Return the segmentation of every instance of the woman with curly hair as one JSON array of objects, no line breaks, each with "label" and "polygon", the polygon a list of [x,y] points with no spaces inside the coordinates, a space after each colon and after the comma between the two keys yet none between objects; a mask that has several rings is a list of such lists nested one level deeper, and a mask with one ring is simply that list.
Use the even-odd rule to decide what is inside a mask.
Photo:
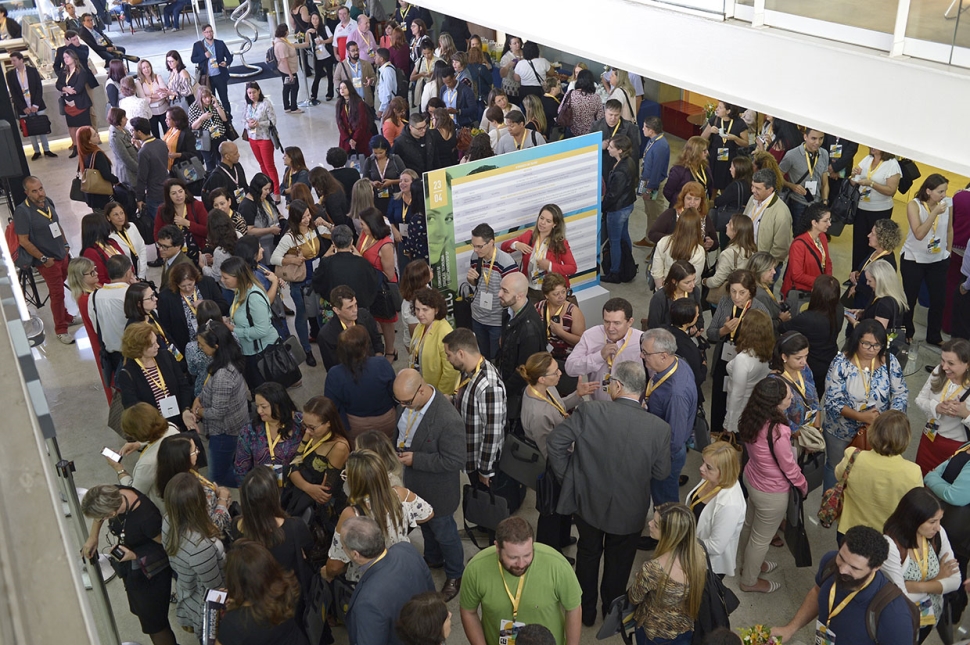
[{"label": "woman with curly hair", "polygon": [[491,140],[488,134],[481,132],[473,136],[466,155],[462,158],[460,163],[466,163],[491,157],[495,155],[493,148],[492,150]]},{"label": "woman with curly hair", "polygon": [[884,260],[891,265],[894,271],[898,268],[895,251],[900,245],[903,238],[899,225],[891,219],[877,219],[867,235],[868,245],[872,251],[861,263],[858,269],[849,274],[849,280],[853,285],[849,291],[849,296],[854,298],[854,307],[859,308],[866,308],[873,300],[874,296],[873,287],[866,282],[865,270],[873,263],[879,260]]},{"label": "woman with curly hair", "polygon": [[704,185],[694,181],[689,181],[682,186],[676,194],[675,200],[671,202],[670,207],[662,212],[648,231],[647,239],[656,244],[665,236],[673,233],[677,221],[683,212],[690,208],[695,210],[701,218],[701,225],[704,235],[703,245],[706,250],[714,249],[717,243],[714,223],[709,210],[709,204]]},{"label": "woman with curly hair", "polygon": [[773,355],[775,342],[771,319],[762,311],[751,311],[746,318],[745,324],[738,332],[735,342],[737,354],[728,364],[725,386],[727,393],[727,414],[724,425],[724,431],[734,433],[738,431],[738,420],[756,384],[769,374],[769,364]]},{"label": "woman with curly hair", "polygon": [[557,204],[546,204],[540,210],[533,228],[527,229],[514,238],[507,240],[501,244],[501,250],[510,253],[517,251],[521,253],[520,269],[529,279],[530,300],[533,304],[542,300],[542,291],[543,275],[556,272],[566,278],[567,289],[569,285],[568,276],[577,272],[577,265],[566,237],[566,227],[562,210]]},{"label": "woman with curly hair", "polygon": [[689,181],[699,182],[704,187],[704,192],[709,199],[713,196],[713,185],[712,172],[709,161],[708,142],[700,136],[694,136],[687,141],[680,156],[675,164],[670,168],[666,185],[663,190],[663,194],[669,203],[675,203],[682,187]]},{"label": "woman with curly hair", "polygon": [[791,433],[786,413],[791,403],[792,393],[787,384],[776,378],[764,378],[755,386],[737,424],[740,441],[746,444],[749,460],[744,469],[744,484],[749,493],[745,527],[749,532],[744,551],[744,562],[739,588],[746,592],[772,593],[782,587],[779,583],[758,578],[763,573],[770,573],[778,564],[764,560],[770,543],[787,511],[789,491],[792,486],[797,487],[803,496],[807,494],[807,483],[791,451]]},{"label": "woman with curly hair", "polygon": [[651,274],[656,284],[662,284],[673,263],[677,261],[687,261],[695,268],[696,275],[702,275],[706,262],[706,251],[703,244],[704,240],[704,233],[702,227],[702,220],[698,212],[692,208],[686,208],[677,220],[673,233],[664,237],[657,243],[652,259]]}]

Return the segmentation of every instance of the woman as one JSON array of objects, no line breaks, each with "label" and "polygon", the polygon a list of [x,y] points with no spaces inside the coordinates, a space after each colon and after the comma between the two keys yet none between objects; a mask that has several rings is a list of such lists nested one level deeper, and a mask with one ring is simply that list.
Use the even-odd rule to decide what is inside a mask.
[{"label": "woman", "polygon": [[491,70],[489,57],[483,53],[481,47],[470,47],[467,53],[467,69],[476,97],[478,97],[478,102],[480,113],[484,107],[484,101],[493,87],[493,79]]},{"label": "woman", "polygon": [[[208,374],[207,370],[212,361],[211,357],[202,350],[197,335],[187,343],[184,354],[186,367],[191,378],[190,381],[194,379],[193,391],[196,398],[200,394]],[[196,305],[196,329],[203,330],[210,321],[223,322],[223,314],[219,307],[214,301],[203,300]]]},{"label": "woman", "polygon": [[[89,300],[91,296],[101,285],[96,266],[93,261],[83,257],[77,257],[70,260],[68,268],[67,284],[76,303],[91,345],[92,356],[100,356],[101,346],[93,319],[93,312],[89,311]],[[107,401],[110,406],[112,396],[111,384],[113,380],[113,373],[102,369],[98,364],[98,372],[101,379]]]},{"label": "woman", "polygon": [[[422,98],[424,94],[424,88],[427,83],[432,80],[435,64],[441,60],[434,53],[435,45],[429,38],[423,36],[412,41],[412,50],[412,57],[415,63],[410,76],[411,86],[411,107],[420,108]],[[412,31],[414,31],[414,23],[412,23]]]},{"label": "woman", "polygon": [[[221,268],[223,284],[235,294],[229,310],[229,320],[227,324],[240,342],[242,352],[246,359],[244,375],[251,391],[259,387],[265,380],[257,365],[264,349],[279,340],[279,334],[272,324],[273,315],[270,297],[256,281],[256,277],[248,264],[241,257],[235,256],[225,261]],[[280,281],[273,273],[266,276],[273,285]]]},{"label": "woman", "polygon": [[201,189],[205,178],[203,173],[199,173],[188,164],[195,158],[200,156],[197,150],[195,134],[191,130],[186,112],[180,106],[173,106],[166,112],[165,121],[167,128],[163,138],[168,147],[169,169],[173,176],[184,181],[193,194],[201,194]]},{"label": "woman", "polygon": [[894,203],[894,196],[897,192],[902,172],[895,155],[870,147],[869,154],[853,169],[849,180],[851,184],[858,187],[860,197],[853,227],[853,243],[852,266],[859,266],[865,258],[872,241],[865,238],[879,220],[891,220]]},{"label": "woman", "polygon": [[708,155],[712,162],[712,179],[714,191],[723,191],[732,180],[731,167],[739,148],[747,148],[749,144],[747,133],[748,126],[740,117],[740,111],[738,107],[724,101],[719,101],[701,136],[709,142]]},{"label": "woman", "polygon": [[178,106],[187,112],[190,105],[194,100],[192,89],[194,82],[182,60],[178,51],[172,50],[166,53],[166,66],[168,73],[168,78],[166,83],[169,93],[169,101],[171,106]]},{"label": "woman", "polygon": [[582,69],[576,77],[575,86],[568,91],[559,107],[557,123],[564,128],[573,136],[581,136],[590,132],[593,123],[604,117],[603,103],[596,91],[596,83],[594,74],[586,69]]},{"label": "woman", "polygon": [[[154,73],[151,63],[146,59],[141,59],[137,65],[138,72],[137,76],[136,91],[138,97],[148,100],[151,114],[150,119],[155,136],[161,138],[165,123],[165,117],[170,105],[170,93],[167,86],[158,75]],[[126,108],[119,102],[119,107]]]},{"label": "woman", "polygon": [[677,221],[686,209],[693,209],[700,215],[703,238],[703,245],[706,250],[716,249],[717,239],[715,227],[709,211],[706,190],[701,183],[691,181],[686,183],[680,188],[675,201],[671,203],[671,207],[663,211],[648,231],[647,238],[656,244],[665,236],[674,233]]},{"label": "woman", "polygon": [[163,328],[169,331],[171,341],[183,354],[189,341],[195,339],[198,330],[197,321],[197,308],[204,299],[216,303],[223,315],[229,314],[229,305],[223,296],[221,287],[211,278],[203,275],[193,263],[181,263],[172,267],[169,273],[169,284],[165,285],[159,295],[158,316]]},{"label": "woman", "polygon": [[383,214],[387,214],[392,192],[398,185],[402,174],[406,169],[405,164],[399,156],[390,153],[391,145],[387,139],[379,134],[370,139],[369,145],[373,153],[364,160],[361,172],[362,178],[369,180],[373,186],[375,207]]},{"label": "woman", "polygon": [[446,61],[450,61],[452,55],[456,53],[457,49],[453,37],[448,33],[441,33],[438,38],[438,46],[434,54],[439,58]]},{"label": "woman", "polygon": [[893,355],[887,352],[888,339],[885,328],[875,320],[862,320],[852,331],[842,351],[836,355],[827,373],[822,404],[825,413],[823,423],[827,459],[824,485],[826,490],[836,484],[834,468],[858,433],[874,422],[880,414],[890,409],[907,411],[909,392],[899,363]]},{"label": "woman", "polygon": [[[139,86],[136,77],[126,76],[119,81],[121,99],[120,97],[118,104],[118,108],[125,112],[126,117],[130,120],[136,117],[144,118],[150,121],[153,116],[151,106],[151,100],[139,94]],[[153,124],[152,128],[153,132],[157,134],[157,127]]]},{"label": "woman", "polygon": [[[390,229],[380,212],[371,206],[360,213],[361,233],[357,243],[357,250],[376,270],[381,281],[387,285],[382,287],[392,294],[398,290],[395,266],[395,251]],[[385,343],[385,356],[392,364],[397,358],[397,350],[388,351],[395,347],[395,324],[397,320],[397,313],[391,305],[392,296],[385,298],[380,292],[371,310],[376,321],[380,324]]]},{"label": "woman", "polygon": [[154,221],[154,231],[156,239],[164,225],[174,225],[179,227],[185,235],[187,254],[194,262],[198,259],[201,249],[206,248],[208,214],[202,201],[195,198],[189,189],[185,181],[180,178],[167,179],[163,185],[164,202],[159,208]]},{"label": "woman", "polygon": [[309,15],[309,27],[306,31],[306,40],[314,43],[314,56],[313,83],[311,87],[311,103],[317,102],[320,83],[325,75],[327,79],[327,92],[325,98],[326,102],[332,100],[334,91],[333,78],[333,71],[335,60],[332,49],[333,33],[330,28],[321,17],[319,13],[315,12]]},{"label": "woman", "polygon": [[797,295],[792,295],[791,291],[810,293],[816,277],[823,274],[832,276],[832,260],[829,251],[829,244],[826,232],[831,224],[831,214],[827,207],[813,202],[804,212],[795,228],[796,234],[790,248],[788,262],[781,289],[782,297],[788,300],[793,309],[802,302]]},{"label": "woman", "polygon": [[495,156],[490,135],[481,132],[473,135],[467,152],[464,157],[459,161],[463,164]]},{"label": "woman", "polygon": [[524,56],[523,49],[523,40],[519,37],[507,34],[502,55],[499,62],[499,72],[502,79],[502,88],[511,101],[517,104],[519,103],[520,85],[519,79],[516,77],[515,70],[519,61],[523,60]]},{"label": "woman", "polygon": [[63,64],[54,87],[60,92],[60,99],[74,150],[69,158],[77,157],[77,133],[79,128],[91,125],[90,110],[92,106],[91,100],[86,91],[87,79],[87,72],[82,65],[76,53],[70,49],[66,49],[63,53]]},{"label": "woman", "polygon": [[793,395],[790,407],[786,411],[789,427],[794,429],[793,433],[799,432],[802,427],[808,425],[821,429],[821,417],[819,413],[819,397],[812,371],[808,365],[809,341],[802,333],[792,331],[784,333],[776,342],[770,365],[772,375],[784,380],[791,390]]},{"label": "woman", "polygon": [[138,149],[133,145],[131,133],[126,126],[128,121],[125,111],[119,108],[110,108],[107,117],[109,125],[109,147],[114,157],[118,182],[132,186],[136,183],[138,164]]},{"label": "woman", "polygon": [[395,631],[398,637],[404,645],[439,645],[444,644],[451,632],[451,623],[452,615],[447,606],[442,595],[436,592],[426,592],[414,596],[403,606],[395,625]]},{"label": "woman", "polygon": [[402,297],[401,315],[404,323],[404,345],[409,348],[412,346],[413,335],[420,321],[414,314],[414,296],[418,290],[430,286],[433,278],[433,271],[424,259],[416,261],[407,263],[400,280],[400,289]]},{"label": "woman", "polygon": [[[648,328],[666,328],[670,323],[670,315],[671,303],[680,298],[691,298],[700,308],[701,289],[696,284],[697,271],[693,264],[682,260],[676,260],[670,267],[659,288],[654,294],[650,301],[648,317]],[[703,330],[702,325],[692,329],[692,336],[700,336]]]},{"label": "woman", "polygon": [[[209,213],[207,219],[207,243],[206,248],[212,251],[200,256],[200,262],[203,275],[212,279],[222,288],[220,268],[223,262],[234,254],[235,245],[241,234],[245,233],[245,220],[237,215],[241,221],[244,231],[240,233],[232,217],[231,205],[226,195],[225,189],[217,189],[212,193],[217,193],[215,199],[210,192],[210,198],[214,202],[218,201],[225,210],[214,207]],[[224,296],[228,292],[224,289]]]},{"label": "woman", "polygon": [[[407,41],[406,30],[390,21],[385,26],[385,32],[387,36],[383,38],[381,46],[387,48],[390,56],[390,62],[395,68],[404,72],[405,78],[409,77],[413,68],[413,63],[411,57],[411,52]],[[407,110],[407,100],[402,98],[405,103],[405,107]],[[401,88],[401,90],[406,92],[406,88]]]},{"label": "woman", "polygon": [[883,259],[890,264],[895,273],[897,266],[895,250],[899,247],[902,237],[899,225],[890,219],[883,218],[876,220],[867,236],[868,246],[872,250],[857,270],[850,273],[849,280],[852,285],[848,291],[848,296],[854,299],[854,307],[863,308],[869,305],[874,299],[874,295],[872,287],[866,283],[864,272],[869,265],[878,260]]},{"label": "woman", "polygon": [[717,429],[723,428],[726,414],[726,391],[724,385],[728,362],[736,356],[735,338],[744,319],[751,310],[758,310],[767,313],[763,305],[754,298],[757,288],[754,276],[746,270],[738,270],[731,273],[726,280],[727,293],[719,302],[707,329],[707,337],[710,342],[717,343],[713,358],[713,374],[711,416],[711,427]]},{"label": "woman", "polygon": [[757,384],[738,422],[739,438],[746,446],[749,459],[744,469],[744,481],[749,503],[744,524],[750,532],[744,552],[744,563],[739,588],[746,592],[773,593],[782,587],[779,583],[760,578],[760,573],[770,573],[778,564],[764,560],[770,543],[787,511],[790,488],[796,487],[804,497],[807,493],[807,483],[794,457],[791,447],[791,431],[785,414],[791,403],[792,391],[780,378],[765,378]]},{"label": "woman", "polygon": [[401,173],[398,185],[400,190],[388,204],[387,218],[391,223],[395,241],[398,241],[398,266],[403,272],[410,262],[421,260],[427,262],[429,257],[427,230],[427,225],[424,215],[424,198],[419,176],[414,170],[406,169]]},{"label": "woman", "polygon": [[161,416],[155,407],[147,403],[137,403],[122,414],[122,431],[133,440],[124,444],[118,452],[124,457],[134,452],[140,453],[130,475],[123,465],[106,457],[108,465],[116,471],[120,485],[132,487],[148,497],[157,505],[162,505],[160,490],[156,486],[156,476],[161,443],[166,438],[180,436],[179,430]]},{"label": "woman", "polygon": [[916,404],[927,417],[927,423],[923,430],[915,460],[922,470],[924,476],[949,457],[967,441],[968,433],[966,421],[970,414],[965,401],[970,391],[970,341],[955,338],[943,342],[940,364],[935,367],[916,399]]},{"label": "woman", "polygon": [[459,379],[459,373],[449,361],[446,355],[443,340],[453,329],[445,318],[448,312],[444,296],[437,290],[425,286],[417,290],[413,295],[413,303],[414,313],[419,323],[413,332],[409,352],[409,366],[420,371],[425,382],[449,397],[455,393]]},{"label": "woman", "polygon": [[628,221],[636,201],[636,189],[638,182],[637,162],[633,157],[633,146],[629,138],[622,135],[610,139],[606,151],[616,162],[609,174],[602,206],[605,216],[609,235],[611,254],[611,265],[607,274],[601,277],[601,282],[620,283],[619,273],[622,254],[621,248],[624,242],[632,251],[632,241],[629,234]]},{"label": "woman", "polygon": [[367,156],[371,154],[369,142],[373,127],[366,104],[362,101],[350,82],[345,80],[339,82],[337,88],[338,96],[336,104],[336,118],[339,134],[339,147],[349,154],[357,154]]},{"label": "woman", "polygon": [[905,315],[906,343],[911,344],[914,335],[913,310],[922,284],[926,285],[930,300],[927,322],[926,343],[938,347],[943,343],[941,334],[944,302],[946,295],[946,279],[949,263],[949,238],[952,233],[951,200],[946,197],[948,182],[944,176],[934,173],[926,178],[907,208],[907,218],[910,227],[902,249],[900,271],[909,310]]},{"label": "woman", "polygon": [[408,28],[412,37],[409,44],[410,50],[410,56],[413,62],[417,63],[422,54],[424,41],[427,40],[430,45],[430,50],[433,54],[435,46],[428,35],[428,31],[426,23],[420,18],[413,19],[409,26],[405,23],[405,27]]},{"label": "woman", "polygon": [[[108,532],[115,537],[117,548],[125,555],[117,561],[119,576],[123,580],[130,610],[139,620],[142,632],[150,636],[153,643],[175,644],[177,640],[169,622],[169,601],[172,589],[172,570],[161,537],[163,519],[158,507],[142,493],[128,486],[96,485],[88,490],[81,503],[82,514],[92,520],[89,537],[82,549],[83,556],[90,559],[98,557],[98,542],[103,524],[108,522]],[[150,570],[152,575],[146,575],[146,570]],[[137,566],[131,563],[139,561]]]},{"label": "woman", "polygon": [[128,256],[132,263],[136,276],[141,280],[147,279],[148,261],[147,253],[143,239],[137,228],[129,223],[123,205],[110,200],[104,207],[105,216],[110,233],[109,240],[124,254]]},{"label": "woman", "polygon": [[251,180],[245,196],[239,204],[239,212],[249,228],[246,235],[256,236],[266,258],[270,257],[275,247],[275,239],[282,231],[280,214],[276,205],[270,198],[274,186],[273,179],[262,173],[257,173]]},{"label": "woman", "polygon": [[124,307],[124,314],[127,320],[126,327],[139,323],[146,323],[151,325],[157,335],[157,340],[161,349],[169,351],[180,365],[183,359],[182,352],[169,340],[169,335],[162,326],[157,316],[157,297],[152,286],[147,283],[137,283],[129,286],[125,292]]},{"label": "woman", "polygon": [[247,82],[246,87],[245,131],[252,151],[260,167],[261,172],[271,180],[273,198],[273,202],[279,202],[279,178],[275,164],[274,155],[274,146],[270,131],[276,128],[276,117],[274,108],[270,99],[264,96],[258,83],[254,82]]},{"label": "woman", "polygon": [[[751,195],[751,182],[753,171],[753,165],[750,157],[736,156],[730,161],[729,172],[732,180],[714,200],[713,207],[719,214],[724,213],[727,217],[719,216],[715,224],[719,233],[726,233],[726,220],[734,215],[743,213]],[[723,234],[721,240],[722,251],[727,242]]]},{"label": "woman", "polygon": [[501,111],[501,126],[504,127],[504,116],[514,110],[522,112],[519,107],[510,103],[509,98],[504,89],[496,87],[491,90],[488,95],[485,113],[482,118],[479,128],[487,133],[490,133],[499,126],[493,125],[487,114],[489,108],[496,107]]},{"label": "woman", "polygon": [[444,107],[437,107],[432,112],[432,132],[431,136],[434,142],[436,161],[436,166],[440,168],[446,168],[457,164],[459,160],[459,153],[457,147],[457,135],[455,122]]},{"label": "woman", "polygon": [[252,470],[261,470],[260,466],[270,467],[279,487],[283,487],[285,470],[296,454],[303,434],[302,414],[281,385],[268,381],[256,388],[253,397],[257,416],[240,430],[235,453],[234,468],[237,480],[241,481]]},{"label": "woman", "polygon": [[292,194],[293,187],[298,184],[302,184],[309,187],[309,170],[306,164],[302,150],[299,147],[291,146],[284,149],[284,154],[283,161],[285,169],[283,177],[280,185],[281,193],[287,197],[287,203],[292,202],[295,198]]},{"label": "woman", "polygon": [[579,306],[568,300],[569,291],[567,278],[557,273],[549,273],[544,278],[542,285],[543,299],[535,304],[539,316],[544,321],[546,330],[547,348],[555,359],[562,373],[559,382],[559,389],[563,395],[569,395],[576,390],[578,378],[565,375],[565,363],[586,329],[585,318]]},{"label": "woman", "polygon": [[682,212],[677,220],[672,234],[663,237],[657,244],[652,259],[651,274],[658,285],[663,283],[672,265],[678,261],[685,261],[692,265],[697,275],[701,275],[705,269],[707,253],[704,244],[704,233],[700,214],[692,208],[687,208]]},{"label": "woman", "polygon": [[[563,373],[553,355],[548,352],[540,352],[530,356],[525,363],[517,368],[517,372],[527,383],[521,406],[521,424],[526,436],[536,445],[543,457],[547,456],[546,440],[553,429],[569,416],[569,412],[583,401],[582,397],[595,391],[597,384],[588,382],[581,384],[571,393],[564,397],[559,394],[557,387]],[[544,515],[540,513],[537,525],[536,540],[560,551],[570,544],[571,515],[552,514]]]},{"label": "woman", "polygon": [[159,351],[158,334],[153,326],[147,323],[135,323],[126,328],[123,335],[121,348],[125,361],[116,376],[116,384],[121,393],[124,407],[129,408],[142,401],[159,409],[163,417],[182,429],[197,429],[189,411],[192,398],[192,390],[182,369],[169,351]]},{"label": "woman", "polygon": [[569,285],[568,277],[576,273],[577,265],[566,237],[566,226],[561,208],[556,204],[546,204],[540,210],[534,227],[524,230],[516,237],[502,242],[500,249],[508,253],[518,250],[521,254],[520,270],[529,278],[529,291],[530,301],[534,304],[542,299],[542,284],[546,275],[556,273],[566,278],[567,289]]},{"label": "woman", "polygon": [[108,77],[104,84],[106,98],[107,108],[110,112],[111,107],[118,108],[120,97],[120,82],[127,74],[125,67],[125,61],[118,59],[113,59],[107,62],[106,70]]},{"label": "woman", "polygon": [[741,469],[740,456],[734,446],[725,441],[717,441],[708,445],[702,452],[702,463],[699,470],[701,482],[688,493],[685,502],[694,516],[697,527],[697,539],[704,544],[713,572],[721,577],[735,575],[736,556],[747,507],[739,477]]},{"label": "woman", "polygon": [[653,559],[647,560],[638,572],[628,594],[630,602],[634,605],[633,619],[636,623],[637,645],[689,645],[692,641],[694,623],[699,613],[707,575],[707,566],[703,547],[698,543],[694,518],[688,506],[677,503],[666,503],[658,506],[648,524],[650,537],[658,542]]},{"label": "woman", "polygon": [[[948,530],[948,535],[954,548],[953,553],[959,563],[959,571],[966,571],[967,563],[970,558],[970,547],[968,547],[968,536],[970,529],[965,521],[967,508],[970,503],[970,469],[966,468],[968,445],[964,444],[951,458],[946,460],[925,476],[924,480],[925,486],[944,504],[944,514],[941,525]],[[959,623],[967,603],[967,590],[961,586],[948,600],[954,623]]]},{"label": "woman", "polygon": [[[198,473],[198,459],[199,451],[191,439],[185,436],[170,436],[160,442],[158,450],[155,489],[161,493],[167,493],[167,485],[180,474],[188,474],[202,485],[205,506],[203,510],[220,535],[224,535],[229,526],[231,520],[228,508],[232,494],[227,487],[220,486]],[[168,494],[161,494],[162,499],[166,499]]]},{"label": "woman", "polygon": [[[355,445],[356,450],[369,450],[375,452],[380,458],[385,467],[391,486],[403,486],[403,468],[391,439],[385,434],[378,431],[367,431],[356,438]],[[350,491],[345,481],[344,488],[345,492]]]},{"label": "woman", "polygon": [[724,296],[726,291],[725,282],[729,274],[739,269],[743,269],[752,255],[757,252],[757,247],[754,237],[754,228],[751,218],[741,213],[732,216],[727,225],[726,236],[729,242],[718,256],[714,275],[702,280],[702,285],[709,289],[706,299],[709,303],[716,304]]},{"label": "woman", "polygon": [[680,156],[674,165],[670,168],[666,184],[663,190],[664,197],[671,203],[675,203],[682,187],[690,181],[698,182],[703,188],[704,193],[709,199],[713,194],[712,170],[709,163],[708,142],[700,136],[694,136],[687,141]]},{"label": "woman", "polygon": [[902,315],[907,309],[905,294],[899,281],[894,267],[884,260],[878,260],[868,266],[862,274],[867,286],[872,289],[873,297],[866,305],[865,309],[853,309],[847,310],[846,316],[852,324],[860,320],[874,319],[881,323],[890,336],[891,350],[893,342],[901,331],[902,323]]},{"label": "woman", "polygon": [[166,487],[165,503],[166,513],[162,526],[162,542],[169,557],[172,569],[176,574],[176,615],[178,622],[184,629],[201,637],[205,607],[205,598],[208,590],[221,588],[224,584],[223,574],[225,555],[223,544],[218,538],[221,532],[211,520],[207,511],[207,502],[203,485],[194,475],[184,472],[173,477]]},{"label": "woman", "polygon": [[310,183],[318,198],[316,203],[318,210],[322,209],[325,217],[335,226],[343,224],[352,226],[352,222],[348,219],[349,205],[346,193],[341,183],[327,170],[318,166],[310,170]]},{"label": "woman", "polygon": [[614,69],[610,71],[608,87],[609,91],[608,100],[613,99],[621,103],[621,117],[627,121],[636,124],[636,115],[633,106],[633,101],[635,101],[635,92],[628,73],[623,70]]},{"label": "woman", "polygon": [[519,96],[523,98],[530,95],[540,97],[543,93],[544,80],[552,68],[550,62],[541,56],[538,44],[532,41],[528,41],[522,45],[522,56],[515,64],[510,74],[519,86]]},{"label": "woman", "polygon": [[314,396],[303,407],[303,421],[306,432],[297,454],[291,462],[288,477],[288,485],[283,494],[284,507],[291,515],[300,516],[309,508],[315,508],[315,519],[331,538],[336,524],[336,518],[343,509],[346,500],[342,493],[341,473],[351,452],[351,446],[335,404],[325,396]]},{"label": "woman", "polygon": [[337,349],[338,364],[328,372],[323,394],[336,405],[351,442],[361,433],[370,430],[378,430],[393,438],[396,434],[395,401],[393,395],[394,370],[385,358],[374,356],[369,334],[364,326],[356,325],[345,330],[340,334]]},{"label": "woman", "polygon": [[[239,238],[246,235],[251,230],[244,217],[233,207],[234,195],[225,188],[216,188],[208,192],[206,197],[212,208],[207,225],[209,229],[209,237],[208,242],[211,247],[223,246],[220,244],[214,244],[212,238],[213,233],[211,221],[212,217],[212,211],[219,211],[228,216],[234,231],[234,237]],[[242,196],[241,202],[245,197],[245,189],[240,189]],[[208,268],[212,267],[207,263]]]},{"label": "woman", "polygon": [[815,280],[807,309],[789,322],[782,325],[782,331],[797,331],[807,338],[809,346],[807,365],[813,375],[816,391],[820,393],[824,392],[825,379],[829,367],[838,351],[838,340],[843,324],[843,308],[839,301],[840,284],[833,276],[821,275]]},{"label": "woman", "polygon": [[434,514],[430,504],[406,488],[390,485],[383,462],[377,454],[369,450],[357,450],[349,456],[346,466],[346,480],[349,487],[348,506],[341,513],[325,567],[321,572],[325,580],[330,581],[343,573],[348,581],[357,582],[361,575],[360,567],[352,562],[345,550],[340,535],[340,531],[346,519],[360,515],[371,517],[380,526],[386,548],[400,542],[409,541],[408,533],[419,525],[431,519]]},{"label": "woman", "polygon": [[[285,310],[280,291],[281,280],[275,274],[265,263],[266,253],[256,237],[252,235],[245,235],[236,242],[235,256],[243,260],[243,264],[249,267],[256,279],[256,283],[265,293],[271,304],[271,311],[277,315],[271,318],[271,324],[283,338],[289,334],[288,328],[285,323]],[[232,290],[227,288],[229,292],[227,300],[231,303],[233,296]]]},{"label": "woman", "polygon": [[760,251],[751,256],[747,265],[747,270],[755,276],[758,283],[758,287],[755,297],[765,308],[771,317],[776,329],[779,329],[781,324],[789,322],[792,318],[790,310],[782,305],[774,294],[772,283],[774,279],[777,262],[769,253]]},{"label": "woman", "polygon": [[227,133],[226,124],[230,121],[222,105],[209,88],[199,85],[195,93],[195,100],[188,110],[188,118],[192,131],[199,131],[201,140],[205,143],[206,137],[204,132],[208,130],[209,150],[202,150],[202,156],[207,172],[211,173],[219,163],[221,156],[218,149],[221,143],[227,140]]},{"label": "woman", "polygon": [[703,387],[708,375],[707,350],[709,345],[703,336],[695,336],[695,330],[701,322],[701,309],[696,300],[692,298],[682,297],[671,302],[669,308],[669,324],[666,328],[675,338],[677,345],[677,355],[685,360],[691,368],[697,388],[697,398],[699,405],[705,401]]},{"label": "woman", "polygon": [[306,635],[294,618],[301,594],[300,585],[292,571],[286,571],[266,547],[258,543],[246,540],[234,545],[227,558],[225,570],[226,587],[228,591],[227,610],[219,622],[219,644],[224,645],[244,645],[255,642],[276,642],[294,645],[309,645]]},{"label": "woman", "polygon": [[298,74],[299,70],[298,49],[305,49],[309,47],[309,42],[291,43],[287,38],[289,30],[286,24],[280,24],[275,28],[273,43],[273,48],[277,63],[277,70],[282,78],[284,114],[300,114],[304,112],[298,106],[299,84]]},{"label": "woman", "polygon": [[735,347],[737,354],[726,366],[727,374],[725,384],[727,399],[726,417],[723,428],[724,432],[737,433],[739,420],[756,384],[768,375],[775,344],[772,324],[770,319],[764,312],[752,311],[747,315],[745,325],[740,328],[735,338]]},{"label": "woman", "polygon": [[123,254],[121,248],[116,241],[110,239],[110,226],[103,216],[97,213],[92,213],[81,218],[81,256],[90,260],[94,263],[98,273],[99,284],[107,284],[111,281],[108,274],[106,263],[110,257]]},{"label": "woman", "polygon": [[397,137],[402,133],[408,117],[408,109],[407,102],[403,97],[395,96],[390,102],[382,122],[381,133],[388,143],[392,147]]}]

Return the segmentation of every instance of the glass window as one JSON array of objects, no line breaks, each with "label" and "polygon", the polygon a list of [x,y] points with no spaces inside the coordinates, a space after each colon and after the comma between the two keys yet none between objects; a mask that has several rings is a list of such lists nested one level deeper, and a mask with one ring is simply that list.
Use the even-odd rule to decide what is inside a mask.
[{"label": "glass window", "polygon": [[[891,34],[894,30],[898,0],[882,0],[875,2],[868,0],[818,0],[814,2],[806,2],[802,0],[766,0],[765,7],[767,11],[776,11],[838,24]],[[913,2],[914,8],[921,3]]]},{"label": "glass window", "polygon": [[[953,42],[954,31],[957,27],[956,16],[962,3],[958,0],[954,2],[913,2],[910,7],[905,37],[949,45]],[[970,47],[970,27],[964,23],[970,19],[970,13],[963,13],[960,17],[960,27],[957,34],[956,43],[957,47]],[[965,12],[970,7],[970,2],[963,0],[962,7]]]}]

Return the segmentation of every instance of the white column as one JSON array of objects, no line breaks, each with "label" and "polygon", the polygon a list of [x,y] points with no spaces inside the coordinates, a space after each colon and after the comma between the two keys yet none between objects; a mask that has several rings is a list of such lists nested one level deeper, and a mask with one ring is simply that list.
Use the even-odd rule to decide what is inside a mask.
[{"label": "white column", "polygon": [[752,19],[752,27],[765,27],[765,0],[754,0],[754,13]]},{"label": "white column", "polygon": [[911,3],[911,0],[898,0],[897,13],[894,30],[893,39],[893,44],[890,53],[890,57],[897,57],[903,55],[906,32]]}]

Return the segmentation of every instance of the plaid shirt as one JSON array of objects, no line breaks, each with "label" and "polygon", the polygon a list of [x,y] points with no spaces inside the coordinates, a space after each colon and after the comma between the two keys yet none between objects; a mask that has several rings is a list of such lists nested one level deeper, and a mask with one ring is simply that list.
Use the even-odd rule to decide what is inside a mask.
[{"label": "plaid shirt", "polygon": [[[455,405],[465,422],[467,451],[466,464],[466,473],[472,473],[476,471],[487,477],[493,477],[503,442],[507,408],[506,390],[499,373],[495,367],[487,361],[483,361],[481,369],[471,377],[471,381],[464,387],[460,388],[455,397]],[[463,374],[462,382],[469,377]]]},{"label": "plaid shirt", "polygon": [[250,422],[249,405],[249,392],[242,374],[232,364],[215,372],[211,377],[206,377],[198,399],[204,410],[203,424],[207,435],[238,435],[241,428]]}]

